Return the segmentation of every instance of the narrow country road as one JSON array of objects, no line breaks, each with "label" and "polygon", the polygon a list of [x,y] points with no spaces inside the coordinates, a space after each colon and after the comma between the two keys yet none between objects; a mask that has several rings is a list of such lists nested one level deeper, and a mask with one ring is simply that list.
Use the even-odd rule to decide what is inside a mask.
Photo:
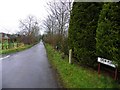
[{"label": "narrow country road", "polygon": [[45,48],[42,42],[40,42],[40,43],[27,50],[13,54],[8,57],[3,59],[2,62],[2,88],[58,88],[58,86],[57,81],[54,76],[55,76],[51,69],[48,61],[47,56],[45,49]]}]

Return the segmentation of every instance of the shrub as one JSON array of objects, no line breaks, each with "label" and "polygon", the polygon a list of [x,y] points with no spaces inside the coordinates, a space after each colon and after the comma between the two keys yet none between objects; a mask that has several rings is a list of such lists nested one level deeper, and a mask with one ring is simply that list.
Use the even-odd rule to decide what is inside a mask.
[{"label": "shrub", "polygon": [[120,69],[120,45],[119,47],[120,43],[120,37],[119,39],[120,33],[119,34],[120,28],[120,3],[114,3],[116,2],[112,3],[114,2],[110,3],[105,3],[103,6],[103,8],[100,14],[99,19],[97,31],[96,38],[96,46],[97,52],[96,50],[97,56],[98,56],[108,59],[109,59],[117,63],[118,63]]},{"label": "shrub", "polygon": [[93,66],[96,61],[96,39],[95,41],[96,33],[97,26],[99,15],[99,13],[102,7],[102,3],[86,2],[88,3],[84,2],[74,2],[73,5],[73,7],[71,15],[69,30],[69,35],[68,33],[69,39],[69,49],[70,47],[73,51],[73,54],[77,61],[81,63],[89,66]]}]

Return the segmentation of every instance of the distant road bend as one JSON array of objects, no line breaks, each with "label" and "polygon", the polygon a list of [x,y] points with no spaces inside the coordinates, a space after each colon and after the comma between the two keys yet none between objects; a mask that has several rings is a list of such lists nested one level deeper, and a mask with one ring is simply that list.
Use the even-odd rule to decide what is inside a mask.
[{"label": "distant road bend", "polygon": [[45,48],[42,42],[40,42],[40,43],[27,50],[13,54],[2,59],[2,88],[58,88],[58,84],[56,79],[54,78],[54,74],[51,69],[49,64],[48,61],[46,53]]}]

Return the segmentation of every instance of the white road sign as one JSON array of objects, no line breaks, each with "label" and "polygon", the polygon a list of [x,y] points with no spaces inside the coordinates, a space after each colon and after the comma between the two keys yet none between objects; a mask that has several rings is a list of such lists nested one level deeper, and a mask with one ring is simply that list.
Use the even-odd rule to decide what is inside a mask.
[{"label": "white road sign", "polygon": [[111,60],[109,60],[102,58],[98,57],[98,62],[105,64],[112,67],[116,68],[116,65],[113,64]]}]

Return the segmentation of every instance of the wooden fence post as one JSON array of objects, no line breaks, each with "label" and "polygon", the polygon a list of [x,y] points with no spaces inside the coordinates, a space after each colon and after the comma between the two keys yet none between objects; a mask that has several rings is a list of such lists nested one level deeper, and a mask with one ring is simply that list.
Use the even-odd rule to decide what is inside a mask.
[{"label": "wooden fence post", "polygon": [[117,80],[117,67],[115,70],[115,75],[114,80]]},{"label": "wooden fence post", "polygon": [[2,40],[2,51],[3,49],[3,38]]},{"label": "wooden fence post", "polygon": [[100,62],[98,65],[98,75],[100,75]]},{"label": "wooden fence post", "polygon": [[72,62],[72,49],[70,49],[69,52],[69,64],[73,63]]}]

